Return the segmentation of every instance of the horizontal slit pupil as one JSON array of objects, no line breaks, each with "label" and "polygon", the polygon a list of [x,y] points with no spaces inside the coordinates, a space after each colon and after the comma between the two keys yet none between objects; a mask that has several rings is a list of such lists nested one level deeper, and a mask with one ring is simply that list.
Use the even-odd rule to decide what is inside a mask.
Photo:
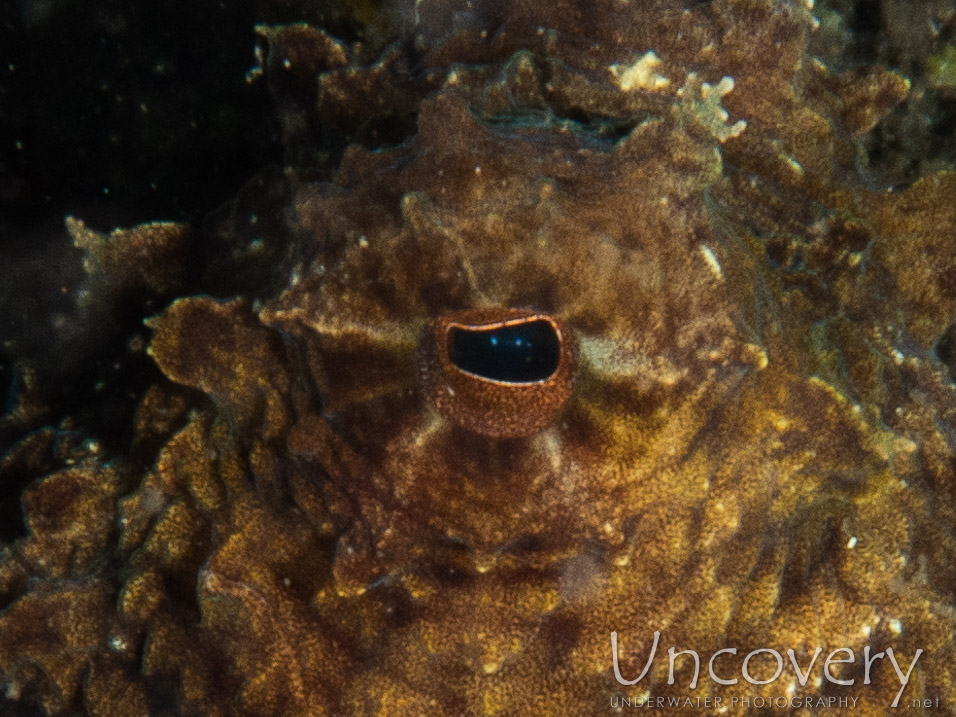
[{"label": "horizontal slit pupil", "polygon": [[560,358],[560,341],[554,326],[547,320],[537,319],[521,323],[483,328],[471,328],[453,327],[449,333],[448,348],[450,361],[464,371],[486,378],[503,382],[528,383],[548,379],[557,369]]}]

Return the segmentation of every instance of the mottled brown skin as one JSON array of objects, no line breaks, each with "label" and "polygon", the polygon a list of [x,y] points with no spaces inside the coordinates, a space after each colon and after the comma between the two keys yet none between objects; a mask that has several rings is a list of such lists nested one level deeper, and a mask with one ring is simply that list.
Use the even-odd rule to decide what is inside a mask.
[{"label": "mottled brown skin", "polygon": [[[956,392],[932,346],[956,315],[954,174],[935,175],[900,193],[873,189],[857,139],[905,94],[906,82],[879,67],[861,85],[831,74],[805,52],[813,18],[801,3],[737,0],[683,6],[662,2],[521,4],[453,16],[446,3],[420,2],[415,69],[399,47],[368,68],[327,37],[299,27],[268,32],[275,68],[288,41],[320,76],[310,119],[335,127],[372,119],[387,109],[361,99],[372,86],[399,92],[417,115],[417,132],[400,146],[370,150],[353,144],[327,181],[298,181],[291,209],[311,259],[297,268],[284,291],[254,310],[244,302],[183,297],[153,321],[151,352],[166,377],[203,395],[136,489],[124,494],[116,470],[91,459],[37,484],[25,500],[32,535],[4,552],[0,582],[15,599],[0,618],[0,670],[9,693],[40,702],[48,714],[174,713],[220,715],[411,714],[601,714],[621,690],[611,672],[610,631],[621,633],[621,672],[639,674],[655,629],[663,633],[657,664],[630,694],[778,696],[789,684],[687,687],[690,662],[681,663],[668,686],[666,646],[709,654],[732,645],[740,652],[721,664],[731,673],[754,647],[794,648],[805,665],[814,648],[893,649],[906,664],[925,649],[903,700],[938,696],[955,705],[954,659]],[[513,309],[540,311],[566,327],[577,348],[573,386],[551,423],[530,435],[502,439],[471,430],[436,406],[420,376],[421,336],[443,316]],[[883,714],[900,685],[885,665],[870,685],[845,689],[809,681],[802,694],[853,694],[856,714]],[[162,418],[162,401],[151,395],[142,414]]]}]

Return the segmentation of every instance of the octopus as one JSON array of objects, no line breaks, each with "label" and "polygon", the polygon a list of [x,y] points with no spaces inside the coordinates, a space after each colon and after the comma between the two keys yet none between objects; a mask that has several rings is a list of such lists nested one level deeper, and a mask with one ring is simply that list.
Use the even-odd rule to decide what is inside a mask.
[{"label": "octopus", "polygon": [[[131,454],[106,456],[84,445],[66,446],[63,466],[37,479],[22,496],[29,533],[0,552],[0,681],[9,704],[48,715],[589,715],[659,699],[699,699],[699,713],[795,712],[801,695],[838,713],[883,714],[894,704],[956,706],[956,389],[953,376],[956,304],[956,173],[938,171],[904,188],[885,186],[868,168],[864,138],[910,91],[909,80],[881,66],[837,71],[810,51],[819,24],[811,4],[797,0],[466,2],[419,0],[409,36],[374,56],[309,25],[262,26],[263,67],[284,132],[289,167],[257,178],[206,227],[158,222],[102,234],[73,219],[67,229],[86,254],[91,285],[176,285],[192,243],[218,241],[224,266],[259,280],[232,295],[182,294],[151,319],[149,353],[163,375],[140,399]],[[14,446],[7,462],[54,449],[47,430]],[[317,135],[338,138],[335,152],[318,152]],[[800,664],[780,673],[771,650]],[[696,669],[691,650],[726,679]]]}]

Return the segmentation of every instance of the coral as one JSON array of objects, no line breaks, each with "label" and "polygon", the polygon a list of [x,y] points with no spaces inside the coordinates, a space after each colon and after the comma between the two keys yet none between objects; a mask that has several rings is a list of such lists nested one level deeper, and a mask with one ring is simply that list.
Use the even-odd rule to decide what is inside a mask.
[{"label": "coral", "polygon": [[[954,174],[931,174],[904,191],[884,190],[867,171],[862,138],[907,95],[908,81],[881,66],[835,74],[808,52],[817,23],[805,3],[765,0],[464,4],[418,1],[414,34],[375,60],[303,24],[260,29],[269,49],[262,69],[275,97],[292,158],[280,189],[265,195],[297,244],[268,258],[277,265],[298,256],[280,291],[252,287],[238,297],[181,296],[152,320],[149,352],[166,379],[143,396],[135,430],[138,443],[161,446],[151,466],[76,453],[75,464],[38,480],[23,497],[31,534],[4,550],[0,564],[0,673],[8,698],[53,714],[337,715],[342,714],[599,714],[616,694],[710,698],[853,695],[857,714],[882,714],[896,698],[955,700],[956,393],[947,362],[956,307]],[[665,644],[707,655],[735,646],[719,663],[726,674],[772,676],[773,662],[744,659],[753,648],[791,649],[805,667],[816,650],[851,649],[857,660],[829,664],[832,682],[819,661],[804,685],[791,674],[763,684],[692,682],[692,661],[658,658],[630,693],[615,679],[609,635],[620,633],[618,670],[631,679],[641,673],[655,630]],[[167,281],[133,261],[138,251],[166,267],[173,287],[191,234],[181,225],[155,224],[101,236],[73,222],[71,230],[110,283]],[[509,324],[555,344],[528,358],[556,367],[544,381],[522,371],[482,374],[453,331],[485,332]],[[866,648],[916,665],[905,687],[885,662],[863,674]],[[309,151],[315,132],[340,133],[351,141],[339,154]],[[235,218],[217,227],[245,248],[251,231]]]}]

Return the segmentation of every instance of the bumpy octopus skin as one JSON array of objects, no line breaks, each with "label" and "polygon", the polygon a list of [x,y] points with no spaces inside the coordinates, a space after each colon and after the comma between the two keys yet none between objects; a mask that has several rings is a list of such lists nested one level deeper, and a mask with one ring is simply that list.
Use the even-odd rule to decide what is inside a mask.
[{"label": "bumpy octopus skin", "polygon": [[[145,477],[91,456],[34,484],[23,498],[31,535],[5,550],[0,575],[9,604],[0,618],[0,671],[8,696],[52,714],[340,715],[345,714],[600,714],[614,694],[779,696],[794,688],[791,672],[771,684],[719,686],[705,678],[691,691],[692,662],[680,662],[670,685],[664,648],[739,651],[723,665],[736,673],[750,648],[794,649],[804,666],[815,648],[894,649],[904,665],[925,650],[903,696],[956,702],[954,655],[956,392],[935,346],[956,313],[956,175],[936,174],[899,193],[868,186],[858,141],[908,90],[904,79],[879,68],[836,76],[807,53],[815,21],[803,3],[727,0],[688,6],[665,2],[517,5],[453,13],[446,3],[418,3],[417,37],[369,65],[320,31],[304,26],[264,28],[271,60],[266,73],[288,114],[340,132],[403,106],[416,117],[417,130],[400,145],[371,150],[354,143],[328,178],[295,180],[284,217],[302,239],[304,256],[281,293],[262,302],[185,296],[153,320],[152,355],[167,378],[202,397],[189,412],[180,395],[158,385],[144,396],[138,419],[142,432],[170,436]],[[522,382],[477,376],[456,364],[450,332],[535,320],[558,337],[550,377]],[[883,714],[901,686],[887,665],[866,686],[858,662],[830,668],[853,689],[812,679],[798,693],[857,696],[856,714]],[[619,632],[621,673],[639,675],[657,630],[662,650],[645,680],[628,691],[613,678],[610,632]],[[150,225],[136,232],[182,234],[175,225]],[[773,664],[752,662],[754,675],[772,674]]]}]

